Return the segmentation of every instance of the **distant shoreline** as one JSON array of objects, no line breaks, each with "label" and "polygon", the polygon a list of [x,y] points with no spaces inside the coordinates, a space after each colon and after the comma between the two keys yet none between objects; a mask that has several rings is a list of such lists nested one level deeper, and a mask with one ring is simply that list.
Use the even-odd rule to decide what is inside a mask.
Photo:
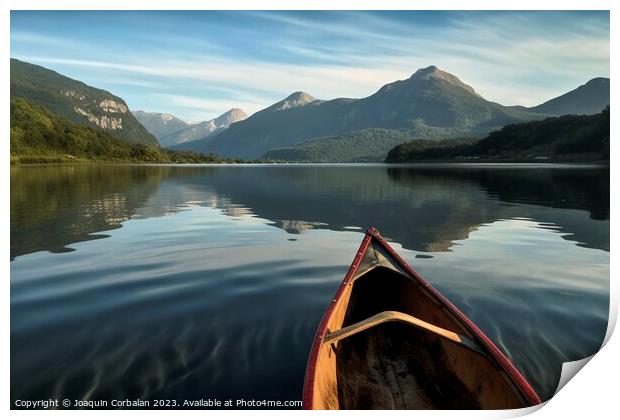
[{"label": "distant shoreline", "polygon": [[367,166],[406,167],[417,166],[421,167],[446,166],[490,166],[494,165],[505,166],[554,167],[601,167],[610,166],[610,161],[578,161],[524,160],[464,160],[409,162],[395,162],[391,163],[381,162],[232,162],[210,163],[143,162],[113,161],[76,160],[57,162],[52,161],[42,162],[11,162],[11,167],[34,166],[61,166],[86,165],[144,166],[171,166],[198,167],[209,166],[213,167],[222,166],[272,166],[291,167],[314,166],[336,167],[341,166]]},{"label": "distant shoreline", "polygon": [[448,160],[427,160],[415,162],[385,162],[389,165],[408,164],[542,164],[540,165],[549,164],[553,164],[555,165],[560,164],[577,165],[581,164],[586,165],[594,164],[609,165],[610,161],[608,160],[593,160],[595,161],[577,160],[539,159],[458,159],[452,159]]}]

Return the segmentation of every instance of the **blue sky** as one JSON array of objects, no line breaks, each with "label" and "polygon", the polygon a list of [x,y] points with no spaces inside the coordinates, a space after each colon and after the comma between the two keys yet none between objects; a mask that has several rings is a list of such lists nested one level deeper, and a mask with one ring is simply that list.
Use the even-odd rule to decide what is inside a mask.
[{"label": "blue sky", "polygon": [[601,12],[507,12],[409,11],[389,12],[335,11],[331,12],[215,11],[82,11],[11,11],[11,56],[49,68],[93,86],[105,89],[125,99],[131,109],[171,113],[185,119],[204,120],[212,118],[236,106],[251,114],[301,89],[320,99],[369,96],[386,83],[407,78],[418,69],[433,64],[457,76],[487,99],[507,105],[534,105],[570,90],[596,76],[609,77],[609,12]]}]

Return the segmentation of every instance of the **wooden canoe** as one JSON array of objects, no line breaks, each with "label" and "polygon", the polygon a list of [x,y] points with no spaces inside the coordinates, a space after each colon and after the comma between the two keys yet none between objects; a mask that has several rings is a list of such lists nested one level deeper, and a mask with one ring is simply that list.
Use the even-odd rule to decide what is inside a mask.
[{"label": "wooden canoe", "polygon": [[380,235],[376,229],[369,228],[352,264],[318,327],[307,365],[303,395],[303,408],[308,409],[504,409],[526,407],[542,403],[536,392],[505,355],[491,342],[477,326],[406,263]]}]

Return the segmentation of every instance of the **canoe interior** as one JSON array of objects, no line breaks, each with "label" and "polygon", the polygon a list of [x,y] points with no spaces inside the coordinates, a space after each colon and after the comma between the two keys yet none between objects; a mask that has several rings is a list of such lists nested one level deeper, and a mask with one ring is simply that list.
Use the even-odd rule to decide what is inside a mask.
[{"label": "canoe interior", "polygon": [[[318,353],[313,389],[312,408],[319,409],[502,409],[523,407],[529,405],[505,372],[491,358],[419,328],[399,322],[387,322],[358,333],[335,343],[322,344]],[[368,248],[357,272],[336,303],[327,324],[328,333],[366,319],[385,310],[402,312],[469,338],[473,338],[468,329],[450,312],[425,290],[373,241]]]}]

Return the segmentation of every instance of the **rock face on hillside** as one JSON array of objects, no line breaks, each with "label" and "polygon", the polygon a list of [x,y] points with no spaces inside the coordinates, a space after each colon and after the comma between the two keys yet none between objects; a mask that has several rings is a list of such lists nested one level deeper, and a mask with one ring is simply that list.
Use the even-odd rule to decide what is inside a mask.
[{"label": "rock face on hillside", "polygon": [[389,83],[367,98],[359,99],[340,99],[321,101],[304,92],[297,92],[223,131],[209,138],[183,144],[179,148],[204,152],[211,152],[224,156],[251,159],[261,157],[270,150],[298,144],[310,139],[331,136],[339,136],[353,131],[374,128],[408,130],[414,138],[435,138],[481,136],[506,124],[542,118],[541,115],[522,108],[507,107],[486,100],[455,76],[439,69],[435,65],[416,71],[409,79]]},{"label": "rock face on hillside", "polygon": [[11,96],[24,98],[46,108],[51,113],[65,118],[74,123],[101,129],[117,137],[132,143],[149,144],[156,145],[158,140],[142,126],[130,111],[124,100],[106,91],[89,86],[79,81],[71,79],[48,69],[11,58]]}]

